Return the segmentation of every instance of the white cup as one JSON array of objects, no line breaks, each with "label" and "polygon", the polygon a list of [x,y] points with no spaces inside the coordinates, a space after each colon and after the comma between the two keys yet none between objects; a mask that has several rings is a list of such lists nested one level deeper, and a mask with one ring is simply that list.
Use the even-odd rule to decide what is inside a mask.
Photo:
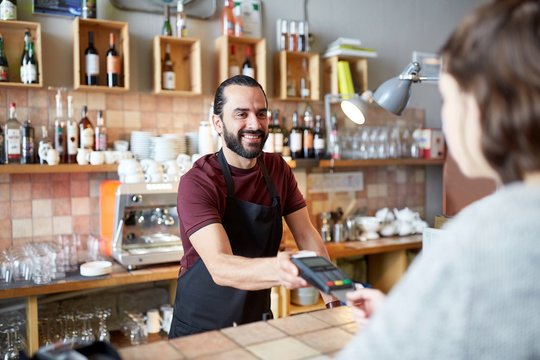
[{"label": "white cup", "polygon": [[112,164],[116,162],[117,162],[117,158],[115,152],[111,150],[106,150],[105,152],[104,150],[105,159],[105,163],[108,164]]},{"label": "white cup", "polygon": [[46,156],[46,160],[49,165],[56,165],[58,164],[60,160],[58,150],[50,148],[50,149],[47,150]]},{"label": "white cup", "polygon": [[162,330],[168,333],[169,333],[172,321],[173,315],[173,307],[169,305],[161,305],[160,309],[162,313]]},{"label": "white cup", "polygon": [[161,328],[161,324],[162,320],[159,313],[158,309],[149,309],[146,315],[146,322],[147,332],[150,333],[157,333],[159,332]]},{"label": "white cup", "polygon": [[157,173],[146,173],[144,177],[146,183],[158,183],[163,182],[164,174],[155,172]]},{"label": "white cup", "polygon": [[136,173],[129,173],[121,175],[120,176],[120,181],[127,184],[132,184],[143,183],[145,179],[143,175],[138,172],[134,172]]},{"label": "white cup", "polygon": [[133,158],[133,154],[131,152],[127,151],[115,151],[115,157],[117,162],[123,159],[131,159]]},{"label": "white cup", "polygon": [[136,174],[140,174],[142,171],[140,165],[137,160],[133,159],[121,159],[119,162],[118,168],[117,170],[119,175]]},{"label": "white cup", "polygon": [[92,151],[89,155],[89,160],[90,164],[95,165],[102,165],[105,161],[105,155],[103,151]]},{"label": "white cup", "polygon": [[80,165],[87,165],[89,160],[89,155],[92,150],[79,148],[78,150],[77,148],[77,157],[76,155],[77,163]]},{"label": "white cup", "polygon": [[114,148],[116,151],[120,151],[123,152],[128,151],[129,146],[129,142],[125,140],[118,140],[114,141]]}]

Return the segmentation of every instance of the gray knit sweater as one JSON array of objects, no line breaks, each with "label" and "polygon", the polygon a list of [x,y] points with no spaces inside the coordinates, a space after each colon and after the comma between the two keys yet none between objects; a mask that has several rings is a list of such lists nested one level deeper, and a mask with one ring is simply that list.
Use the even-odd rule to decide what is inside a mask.
[{"label": "gray knit sweater", "polygon": [[374,316],[366,329],[358,333],[340,353],[337,359],[540,359],[540,186],[526,186],[520,182],[504,187],[494,194],[472,204],[462,211],[444,227],[444,238],[431,248],[429,253],[419,256],[389,295],[384,305]]}]

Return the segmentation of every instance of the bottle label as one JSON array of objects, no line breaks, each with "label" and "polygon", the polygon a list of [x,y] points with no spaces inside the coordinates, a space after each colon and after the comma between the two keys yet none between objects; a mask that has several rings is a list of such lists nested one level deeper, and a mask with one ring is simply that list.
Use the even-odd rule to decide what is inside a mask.
[{"label": "bottle label", "polygon": [[283,133],[275,133],[274,136],[274,152],[278,153],[282,153],[283,151]]},{"label": "bottle label", "polygon": [[75,155],[77,154],[78,142],[78,136],[77,125],[73,122],[68,122],[67,129],[67,151],[68,155]]},{"label": "bottle label", "polygon": [[176,81],[175,77],[175,73],[171,71],[164,71],[162,74],[162,83],[163,89],[168,90],[175,90]]},{"label": "bottle label", "polygon": [[0,81],[8,81],[8,67],[6,66],[0,66]]},{"label": "bottle label", "polygon": [[95,147],[97,151],[105,151],[107,148],[107,137],[106,133],[98,133],[100,134],[96,134],[96,145]]},{"label": "bottle label", "polygon": [[305,78],[302,78],[301,81],[300,97],[302,98],[306,98],[310,96],[310,90],[307,86],[307,83]]},{"label": "bottle label", "polygon": [[326,145],[325,143],[325,139],[320,137],[318,137],[314,139],[314,146],[315,150],[324,150]]},{"label": "bottle label", "polygon": [[107,56],[107,73],[116,74],[120,74],[120,64],[121,66],[120,57],[118,56],[114,56],[111,55]]},{"label": "bottle label", "polygon": [[55,130],[55,149],[57,149],[60,156],[62,156],[62,153],[63,155],[65,150],[64,137],[64,130],[62,127],[58,126]]},{"label": "bottle label", "polygon": [[6,147],[8,159],[16,159],[20,158],[21,148],[21,135],[19,129],[7,129],[6,134]]},{"label": "bottle label", "polygon": [[37,82],[37,68],[35,64],[28,64],[24,67],[26,67],[26,72],[25,70],[26,76],[26,80],[28,83]]},{"label": "bottle label", "polygon": [[293,152],[297,152],[302,150],[302,134],[300,133],[291,133],[289,136],[289,143],[290,151]]},{"label": "bottle label", "polygon": [[17,20],[17,8],[15,4],[10,1],[5,0],[1,2],[0,7],[0,20]]},{"label": "bottle label", "polygon": [[93,149],[94,143],[94,132],[92,128],[85,128],[81,133],[80,140],[81,146],[79,147],[86,149]]},{"label": "bottle label", "polygon": [[23,137],[22,140],[22,156],[27,158],[29,157],[33,157],[34,155],[34,141],[33,137]]},{"label": "bottle label", "polygon": [[253,68],[249,68],[246,67],[242,68],[242,74],[248,76],[249,76],[253,78],[255,77],[254,69]]},{"label": "bottle label", "polygon": [[240,67],[236,65],[233,65],[229,67],[229,77],[232,77],[240,74]]},{"label": "bottle label", "polygon": [[272,153],[275,152],[275,137],[273,133],[269,132],[264,146],[263,149],[264,152]]},{"label": "bottle label", "polygon": [[86,57],[86,74],[92,76],[99,75],[99,56],[95,54],[87,54]]},{"label": "bottle label", "polygon": [[313,148],[313,142],[314,138],[312,133],[310,132],[305,132],[303,138],[303,146],[305,149],[309,149]]},{"label": "bottle label", "polygon": [[27,66],[25,65],[21,65],[20,70],[20,79],[22,83],[28,83]]},{"label": "bottle label", "polygon": [[177,22],[177,37],[182,38],[187,37],[187,29],[186,22],[184,18],[178,17]]}]

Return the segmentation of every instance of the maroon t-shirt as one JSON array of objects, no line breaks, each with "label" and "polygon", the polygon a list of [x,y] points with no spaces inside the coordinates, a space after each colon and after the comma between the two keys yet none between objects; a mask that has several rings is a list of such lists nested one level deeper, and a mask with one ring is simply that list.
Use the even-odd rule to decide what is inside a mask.
[{"label": "maroon t-shirt", "polygon": [[[214,223],[220,223],[225,213],[227,191],[225,181],[218,160],[217,154],[209,154],[196,161],[191,170],[182,176],[179,184],[177,208],[179,216],[180,232],[184,250],[184,254],[181,260],[183,274],[199,257],[188,238],[198,230],[207,225]],[[299,190],[291,169],[279,154],[263,153],[259,158],[265,166],[279,197],[283,216],[290,214],[306,206],[306,202]],[[262,173],[257,163],[252,169],[240,169],[229,165],[234,185],[234,198],[265,206],[271,206],[272,201]]]}]

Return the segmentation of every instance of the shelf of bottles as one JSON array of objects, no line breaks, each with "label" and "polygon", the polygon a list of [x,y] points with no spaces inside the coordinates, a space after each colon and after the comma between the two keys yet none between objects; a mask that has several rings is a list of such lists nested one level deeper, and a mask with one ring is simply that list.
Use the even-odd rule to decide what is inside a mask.
[{"label": "shelf of bottles", "polygon": [[319,68],[319,55],[314,53],[291,51],[282,50],[275,55],[274,63],[275,69],[274,73],[276,88],[276,95],[280,100],[303,101],[316,101],[320,99]]},{"label": "shelf of bottles", "polygon": [[27,174],[50,173],[88,173],[111,172],[116,172],[118,164],[90,165],[67,164],[47,165],[33,164],[21,165],[17,164],[15,165],[0,165],[0,174]]},{"label": "shelf of bottles", "polygon": [[128,23],[107,20],[89,19],[83,19],[76,17],[72,25],[73,37],[74,79],[74,90],[117,92],[124,92],[130,90],[129,55],[129,34]]},{"label": "shelf of bottles", "polygon": [[[3,64],[7,63],[7,81],[1,81],[0,86],[7,87],[37,87],[39,88],[43,86],[43,79],[41,70],[42,66],[41,27],[40,23],[23,21],[10,21],[0,20],[0,30],[3,40],[3,52],[5,61],[0,59],[0,66],[6,66]],[[36,62],[35,74],[21,77],[21,71],[22,67],[21,60],[25,46],[25,33],[30,32],[29,40],[34,43],[34,53],[32,62]]]},{"label": "shelf of bottles", "polygon": [[324,93],[335,94],[339,94],[338,65],[338,61],[347,61],[350,67],[352,80],[355,86],[355,90],[358,94],[368,89],[368,66],[366,58],[346,56],[339,55],[323,59],[323,85]]},{"label": "shelf of bottles", "polygon": [[215,51],[216,57],[215,61],[216,69],[216,87],[223,81],[230,77],[239,73],[243,73],[243,68],[250,66],[255,78],[266,92],[266,40],[262,38],[239,37],[227,35],[219,36],[215,41]]},{"label": "shelf of bottles", "polygon": [[180,38],[169,36],[156,36],[152,42],[154,67],[154,78],[153,85],[155,94],[178,95],[200,95],[202,91],[201,58],[201,47],[199,39],[187,38]]}]

